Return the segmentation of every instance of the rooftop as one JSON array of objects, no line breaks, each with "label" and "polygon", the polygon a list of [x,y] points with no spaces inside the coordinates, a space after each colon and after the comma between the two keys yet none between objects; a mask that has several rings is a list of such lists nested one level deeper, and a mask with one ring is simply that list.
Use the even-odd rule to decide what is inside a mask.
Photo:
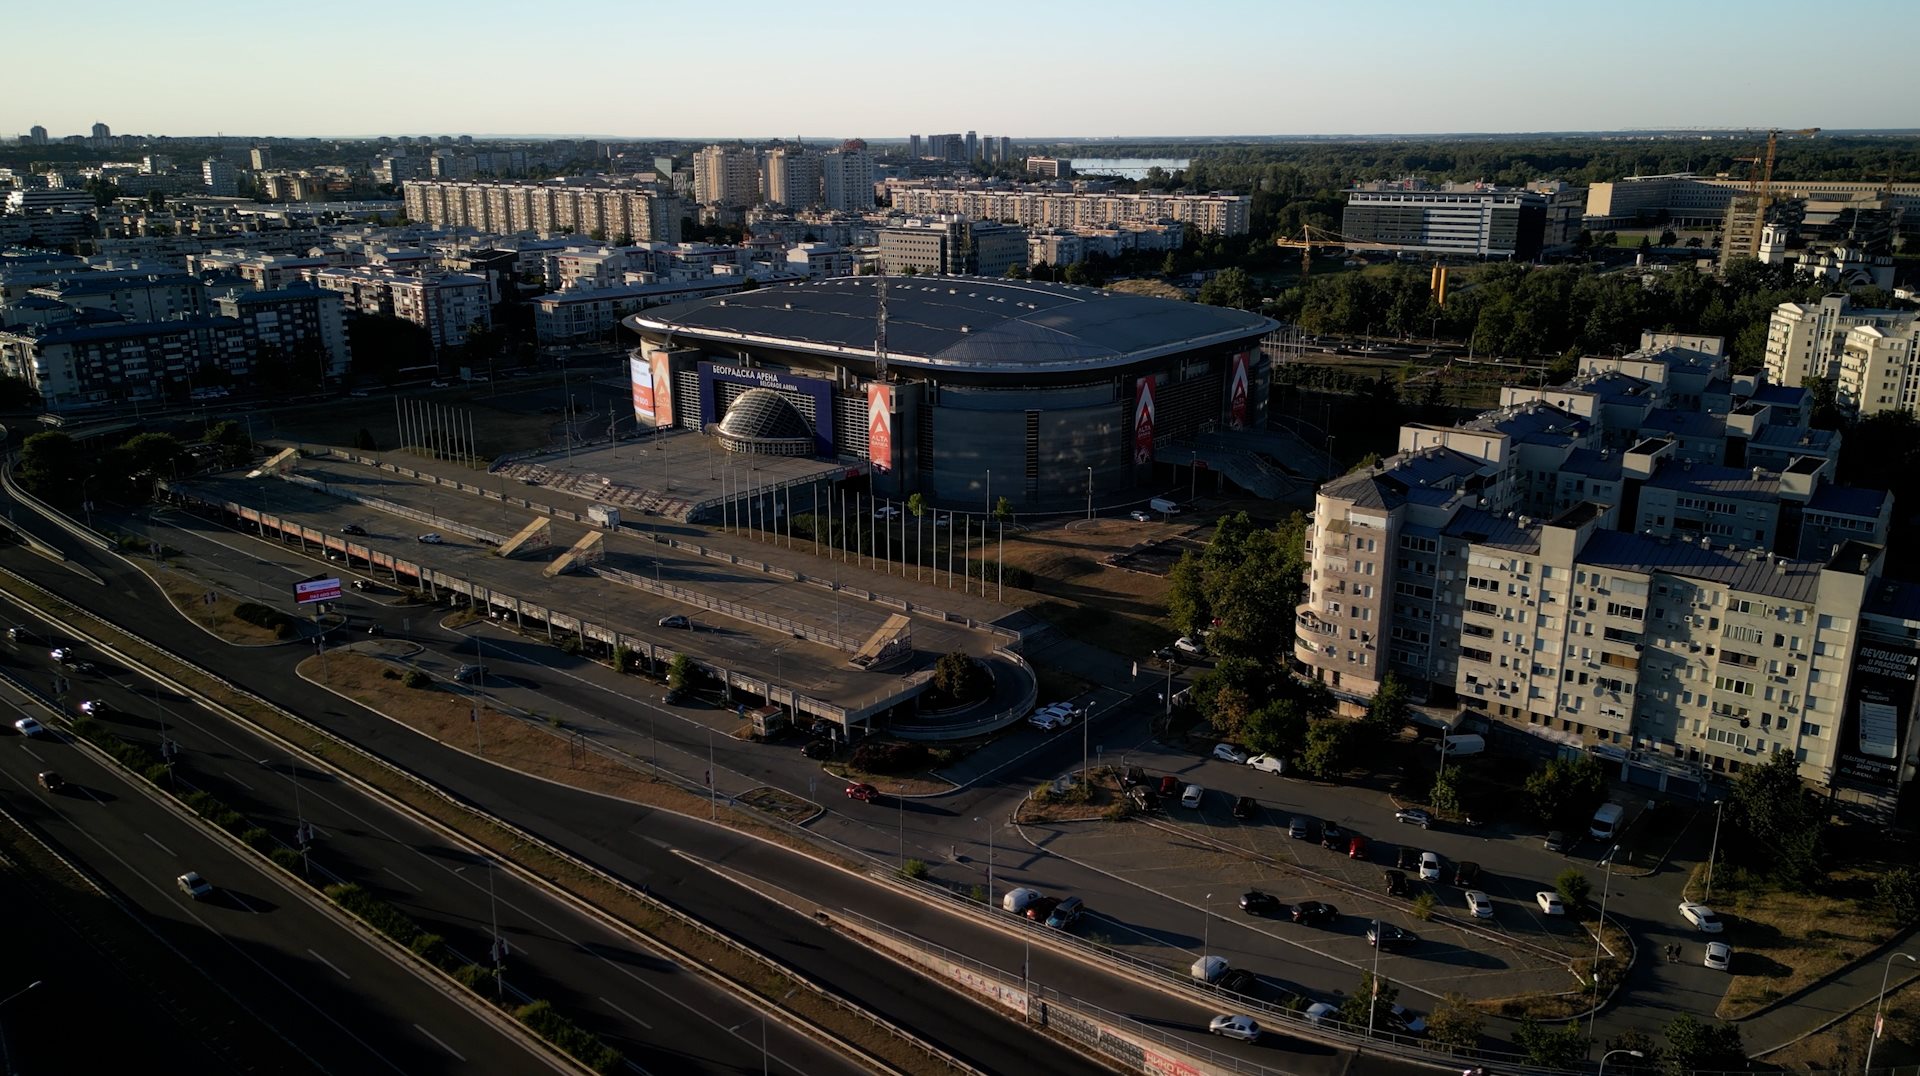
[{"label": "rooftop", "polygon": [[1780,476],[1766,470],[1733,468],[1682,461],[1667,460],[1646,483],[1647,487],[1750,500],[1777,500]]},{"label": "rooftop", "polygon": [[1837,435],[1834,431],[1810,428],[1798,428],[1790,426],[1767,425],[1760,428],[1750,440],[1751,445],[1781,448],[1791,447],[1806,448],[1819,454],[1829,451]]},{"label": "rooftop", "polygon": [[[896,364],[931,368],[1070,372],[1113,368],[1207,346],[1253,341],[1277,326],[1270,318],[1248,312],[1071,285],[977,277],[922,276],[888,278],[888,359]],[[798,283],[654,309],[631,316],[625,324],[639,331],[726,343],[753,343],[850,358],[871,358],[874,350],[877,277],[855,277]]]},{"label": "rooftop", "polygon": [[1683,438],[1723,438],[1725,434],[1725,417],[1688,412],[1674,411],[1661,409],[1649,413],[1641,423],[1639,429],[1644,436],[1650,432],[1671,435]]},{"label": "rooftop", "polygon": [[1570,453],[1559,469],[1562,474],[1571,474],[1593,479],[1618,480],[1621,476],[1621,463],[1619,454],[1601,450],[1577,449]]},{"label": "rooftop", "polygon": [[1450,448],[1428,448],[1416,452],[1399,454],[1382,461],[1378,468],[1364,468],[1329,481],[1320,488],[1321,494],[1351,501],[1356,508],[1393,508],[1414,500],[1444,500],[1474,487],[1474,481],[1486,463]]},{"label": "rooftop", "polygon": [[1477,544],[1529,555],[1538,554],[1540,547],[1538,522],[1523,528],[1518,521],[1523,517],[1512,519],[1477,509],[1465,509],[1456,514],[1444,530],[1445,535]]},{"label": "rooftop", "polygon": [[1587,567],[1608,568],[1644,574],[1661,573],[1725,586],[1736,592],[1756,594],[1792,601],[1812,602],[1817,592],[1821,566],[1818,562],[1774,558],[1747,550],[1734,550],[1677,540],[1662,540],[1628,532],[1601,530],[1593,532],[1575,561]]},{"label": "rooftop", "polygon": [[1885,491],[1858,487],[1822,484],[1814,493],[1807,505],[1808,511],[1864,518],[1879,518],[1892,494]]}]

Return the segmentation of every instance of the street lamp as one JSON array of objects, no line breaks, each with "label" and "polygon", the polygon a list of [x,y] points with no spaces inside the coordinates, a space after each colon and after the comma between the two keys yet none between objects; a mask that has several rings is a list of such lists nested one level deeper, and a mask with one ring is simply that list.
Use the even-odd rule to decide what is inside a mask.
[{"label": "street lamp", "polygon": [[1911,963],[1920,963],[1914,956],[1903,952],[1896,952],[1888,956],[1883,969],[1883,978],[1876,1004],[1875,1019],[1863,1070],[1864,1076],[1870,1076],[1874,1047],[1881,1032],[1882,1007],[1892,959],[1896,957],[1906,958]]},{"label": "street lamp", "polygon": [[[770,1072],[770,1057],[767,1041],[767,1015],[764,1011],[759,1014],[762,1032],[763,1076]],[[737,1035],[740,1029],[746,1025],[746,1020],[728,1029],[728,1033]]]},{"label": "street lamp", "polygon": [[[993,907],[994,885],[994,860],[995,852],[994,839],[995,835],[993,826],[988,825],[987,832],[989,846],[988,895],[987,903],[989,908]],[[985,823],[983,818],[977,816],[973,819],[977,823]]]},{"label": "street lamp", "polygon": [[[1203,917],[1203,943],[1201,955],[1204,958],[1210,945],[1210,911],[1207,903],[1203,903],[1202,907]],[[1205,902],[1210,902],[1213,894],[1209,893],[1204,898]]]},{"label": "street lamp", "polygon": [[1375,1013],[1379,991],[1378,967],[1381,950],[1384,946],[1384,929],[1381,920],[1376,919],[1373,923],[1375,955],[1373,961],[1372,977],[1369,983],[1370,994],[1369,1001],[1368,1028],[1367,1032],[1369,1039],[1374,1035]]},{"label": "street lamp", "polygon": [[1710,903],[1714,869],[1714,862],[1717,857],[1717,844],[1723,810],[1723,800],[1715,800],[1714,805],[1716,809],[1716,820],[1708,864],[1708,870],[1702,903]]},{"label": "street lamp", "polygon": [[1626,1054],[1635,1058],[1641,1058],[1645,1056],[1641,1050],[1623,1049],[1615,1049],[1604,1054],[1600,1061],[1597,1076],[1603,1076],[1607,1059],[1618,1054]]},{"label": "street lamp", "polygon": [[32,990],[42,986],[44,981],[40,980],[36,980],[3,999],[0,999],[0,1006],[3,1006],[21,996]]},{"label": "street lamp", "polygon": [[1590,1011],[1588,1045],[1590,1050],[1594,1032],[1594,1024],[1598,1006],[1598,967],[1603,938],[1607,900],[1610,889],[1611,866],[1618,849],[1617,843],[1609,848],[1602,862],[1606,869],[1600,916],[1595,928],[1595,946],[1591,972],[1593,995],[1593,1005]]}]

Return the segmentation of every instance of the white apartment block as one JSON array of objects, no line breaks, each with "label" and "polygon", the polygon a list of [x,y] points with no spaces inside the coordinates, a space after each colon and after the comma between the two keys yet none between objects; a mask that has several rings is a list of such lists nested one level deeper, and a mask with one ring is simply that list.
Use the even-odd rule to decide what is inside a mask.
[{"label": "white apartment block", "polygon": [[651,241],[678,242],[682,209],[681,200],[653,184],[622,180],[530,182],[503,182],[423,180],[406,182],[403,189],[405,212],[410,219],[438,229],[468,228],[484,233],[504,235],[530,232],[541,237],[580,234],[615,242]]},{"label": "white apartment block", "polygon": [[1910,318],[1885,330],[1875,325],[1858,325],[1847,332],[1843,341],[1835,396],[1839,406],[1851,413],[1863,417],[1887,411],[1898,411],[1920,415],[1920,338],[1920,319]]},{"label": "white apartment block", "polygon": [[745,208],[757,203],[760,186],[760,170],[757,153],[753,149],[742,146],[709,145],[693,154],[695,199],[700,204]]},{"label": "white apartment block", "polygon": [[1025,227],[1066,228],[1098,227],[1132,221],[1145,222],[1173,220],[1204,233],[1242,235],[1249,232],[1251,197],[1243,195],[1114,194],[1116,193],[940,187],[917,183],[890,184],[894,211],[912,215],[961,214],[975,219],[1013,222]]},{"label": "white apartment block", "polygon": [[875,207],[874,167],[872,158],[867,150],[842,148],[825,154],[822,158],[822,200],[826,210],[847,213],[863,213]]},{"label": "white apartment block", "polygon": [[765,155],[762,178],[762,201],[796,209],[810,208],[822,202],[823,157],[798,147],[779,146],[769,150]]},{"label": "white apartment block", "polygon": [[812,277],[836,277],[853,275],[855,267],[855,255],[843,247],[827,243],[804,243],[791,247],[786,253],[786,262],[790,268],[802,271]]},{"label": "white apartment block", "polygon": [[1769,382],[1780,385],[1799,386],[1809,377],[1837,380],[1847,335],[1856,327],[1871,326],[1894,335],[1909,335],[1916,318],[1915,312],[1854,308],[1846,295],[1827,295],[1817,303],[1783,303],[1771,314],[1764,363]]}]

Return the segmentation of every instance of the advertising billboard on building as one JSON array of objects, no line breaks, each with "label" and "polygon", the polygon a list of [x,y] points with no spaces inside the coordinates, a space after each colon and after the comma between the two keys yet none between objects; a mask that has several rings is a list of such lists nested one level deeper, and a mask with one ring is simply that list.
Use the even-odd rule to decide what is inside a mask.
[{"label": "advertising billboard on building", "polygon": [[1860,645],[1854,657],[1847,710],[1842,724],[1837,767],[1838,774],[1854,783],[1893,788],[1899,784],[1906,730],[1913,719],[1916,688],[1920,686],[1920,651],[1904,647],[1867,642]]},{"label": "advertising billboard on building", "polygon": [[1243,351],[1232,356],[1228,390],[1228,424],[1230,429],[1238,430],[1246,428],[1248,421],[1250,389],[1250,374],[1253,356],[1252,351]]},{"label": "advertising billboard on building", "polygon": [[633,406],[636,419],[650,424],[655,421],[654,383],[653,366],[646,357],[637,354],[630,356],[630,364]]},{"label": "advertising billboard on building", "polygon": [[1152,376],[1138,378],[1136,385],[1136,401],[1134,413],[1134,464],[1150,464],[1153,459],[1153,441],[1155,410],[1153,391],[1154,383]]},{"label": "advertising billboard on building", "polygon": [[297,603],[302,604],[338,600],[341,596],[341,584],[338,578],[321,578],[295,583],[294,590]]},{"label": "advertising billboard on building", "polygon": [[893,465],[892,408],[892,387],[876,381],[868,386],[868,411],[867,426],[868,430],[869,460],[876,471],[890,471]]},{"label": "advertising billboard on building", "polygon": [[657,426],[672,426],[674,422],[671,377],[668,360],[668,352],[657,348],[650,351],[654,409]]}]

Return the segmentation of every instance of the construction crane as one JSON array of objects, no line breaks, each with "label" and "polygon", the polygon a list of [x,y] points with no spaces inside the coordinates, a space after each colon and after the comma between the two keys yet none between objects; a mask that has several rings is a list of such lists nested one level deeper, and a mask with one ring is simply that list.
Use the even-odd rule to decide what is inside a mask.
[{"label": "construction crane", "polygon": [[1748,163],[1756,167],[1750,173],[1748,196],[1754,208],[1754,219],[1747,241],[1747,253],[1757,257],[1767,214],[1773,199],[1772,175],[1777,157],[1777,144],[1779,136],[1784,133],[1794,136],[1809,136],[1819,134],[1822,128],[1813,127],[1794,131],[1783,131],[1779,129],[1768,129],[1764,156],[1735,158],[1739,162]]},{"label": "construction crane", "polygon": [[1275,246],[1286,249],[1299,249],[1302,253],[1301,275],[1303,279],[1310,274],[1312,250],[1315,246],[1326,247],[1337,246],[1349,250],[1394,251],[1404,248],[1400,245],[1354,240],[1331,230],[1303,224],[1300,238],[1296,239],[1283,235],[1276,235],[1274,239]]}]

